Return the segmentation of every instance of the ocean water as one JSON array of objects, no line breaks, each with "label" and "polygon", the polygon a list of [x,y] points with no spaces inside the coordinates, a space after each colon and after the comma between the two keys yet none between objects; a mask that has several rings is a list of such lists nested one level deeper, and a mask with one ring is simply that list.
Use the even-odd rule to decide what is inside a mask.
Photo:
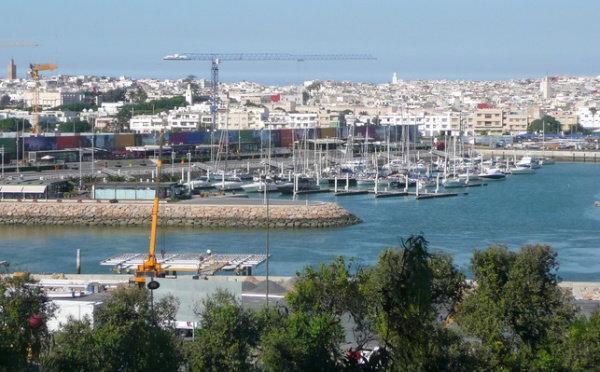
[{"label": "ocean water", "polygon": [[[600,209],[593,205],[600,197],[600,164],[559,163],[542,167],[536,174],[527,176],[510,176],[503,182],[489,182],[487,186],[466,189],[468,195],[418,201],[411,197],[403,197],[376,199],[371,195],[335,197],[331,194],[312,194],[310,200],[334,201],[364,220],[362,224],[340,228],[292,230],[269,229],[268,237],[266,230],[244,230],[181,228],[159,229],[156,250],[164,249],[169,252],[204,252],[208,249],[217,253],[265,253],[268,239],[270,259],[269,275],[291,276],[307,265],[330,261],[339,256],[354,257],[363,265],[373,265],[384,249],[400,245],[402,239],[411,235],[423,233],[431,250],[437,250],[451,254],[456,265],[468,272],[473,251],[484,249],[494,244],[505,245],[510,249],[515,250],[528,244],[548,244],[557,250],[560,263],[559,276],[567,281],[600,281]],[[98,265],[100,261],[118,253],[147,251],[149,242],[149,228],[135,228],[18,226],[0,226],[0,260],[9,260],[13,270],[27,270],[33,272],[76,272],[76,249],[82,249],[82,273],[109,273],[109,268]],[[265,264],[254,270],[255,275],[265,275]],[[271,198],[291,198],[272,195]]]}]

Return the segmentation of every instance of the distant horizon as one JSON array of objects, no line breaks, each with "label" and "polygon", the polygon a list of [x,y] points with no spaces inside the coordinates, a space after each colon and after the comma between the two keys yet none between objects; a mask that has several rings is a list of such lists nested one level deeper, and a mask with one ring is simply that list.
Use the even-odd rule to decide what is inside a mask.
[{"label": "distant horizon", "polygon": [[[393,71],[387,72],[370,70],[341,72],[333,70],[325,65],[324,71],[319,71],[313,68],[309,71],[301,70],[292,71],[272,70],[266,70],[262,67],[251,69],[243,66],[238,68],[238,62],[225,62],[219,68],[219,79],[221,83],[253,82],[266,86],[300,85],[307,81],[326,81],[377,84],[391,83],[395,72],[399,81],[469,81],[480,82],[491,81],[506,81],[528,79],[539,80],[546,76],[553,77],[599,78],[600,74],[596,75],[590,75],[570,73],[562,74],[533,74],[525,72],[502,72],[498,73],[482,72],[477,73],[459,72],[407,72]],[[51,72],[41,72],[42,79],[53,76],[86,76],[118,78],[124,77],[137,80],[146,79],[156,79],[160,81],[184,79],[193,74],[197,79],[211,80],[210,62],[199,62],[184,61],[180,62],[165,62],[174,65],[181,64],[174,69],[167,69],[163,66],[140,69],[123,68],[123,69],[90,70],[70,65],[69,71],[61,71],[61,67]],[[21,64],[15,60],[17,67],[17,78],[24,80],[27,76],[28,64]],[[268,62],[276,67],[277,63]]]}]

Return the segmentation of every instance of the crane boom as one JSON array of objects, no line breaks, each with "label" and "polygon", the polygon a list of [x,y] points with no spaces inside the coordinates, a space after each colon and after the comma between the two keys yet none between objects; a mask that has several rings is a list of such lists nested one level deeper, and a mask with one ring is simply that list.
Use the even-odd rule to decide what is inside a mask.
[{"label": "crane boom", "polygon": [[[211,78],[212,88],[210,100],[210,110],[212,115],[211,134],[216,126],[218,107],[218,87],[219,79],[218,74],[220,61],[253,61],[268,60],[291,61],[298,61],[319,60],[323,61],[328,60],[375,60],[376,58],[368,54],[300,54],[278,53],[184,53],[164,56],[163,60],[174,61],[195,61],[208,60],[212,61],[211,74]],[[211,136],[211,145],[213,144]]]},{"label": "crane boom", "polygon": [[167,60],[183,61],[204,60],[241,61],[264,60],[283,60],[294,61],[317,60],[373,60],[377,58],[367,54],[299,54],[277,53],[185,53],[181,54],[167,55],[162,59]]},{"label": "crane boom", "polygon": [[155,183],[155,195],[153,204],[152,219],[150,242],[147,259],[136,269],[134,280],[141,285],[146,282],[146,278],[150,278],[151,281],[156,277],[160,277],[162,274],[161,264],[156,259],[155,250],[158,220],[158,216],[160,192],[161,173],[162,161],[162,154],[164,135],[164,130],[161,130],[159,137],[159,150],[157,164],[157,169]]}]

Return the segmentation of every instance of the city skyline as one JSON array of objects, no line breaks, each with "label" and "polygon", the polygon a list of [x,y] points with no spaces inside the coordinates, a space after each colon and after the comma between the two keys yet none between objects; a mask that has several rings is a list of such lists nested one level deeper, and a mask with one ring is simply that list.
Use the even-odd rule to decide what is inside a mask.
[{"label": "city skyline", "polygon": [[60,67],[51,74],[170,79],[180,79],[191,75],[210,80],[210,61],[163,61],[165,55],[179,53],[281,53],[304,54],[371,54],[378,60],[350,61],[224,61],[219,69],[222,82],[253,81],[268,85],[296,84],[309,80],[327,80],[378,83],[390,82],[394,72],[403,80],[502,80],[550,76],[596,76],[600,74],[594,62],[600,54],[591,38],[600,28],[594,17],[600,10],[600,3],[580,1],[570,2],[533,0],[526,2],[512,0],[501,2],[440,1],[418,2],[399,1],[361,2],[355,0],[322,2],[311,0],[296,4],[271,0],[254,3],[239,1],[201,3],[181,0],[168,3],[156,0],[125,2],[110,1],[82,4],[72,0],[49,4],[27,0],[11,3],[7,9],[14,15],[6,18],[0,27],[3,40],[32,40],[40,45],[36,47],[0,47],[0,59],[6,65],[12,56],[18,68],[18,78],[25,77],[29,63],[56,63]]}]

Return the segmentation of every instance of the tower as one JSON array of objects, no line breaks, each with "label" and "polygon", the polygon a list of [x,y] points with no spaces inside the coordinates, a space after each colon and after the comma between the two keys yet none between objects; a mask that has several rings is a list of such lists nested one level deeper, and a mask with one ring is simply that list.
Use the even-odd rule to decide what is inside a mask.
[{"label": "tower", "polygon": [[7,68],[7,80],[12,80],[17,79],[17,68],[15,64],[14,65],[14,60],[11,58]]},{"label": "tower", "polygon": [[542,80],[540,85],[540,89],[543,99],[547,99],[551,97],[552,93],[552,92],[550,84],[550,79],[546,75]]},{"label": "tower", "polygon": [[189,105],[193,105],[193,95],[192,93],[191,84],[188,84],[187,90],[185,96],[186,101],[188,104]]},{"label": "tower", "polygon": [[397,84],[398,82],[397,74],[398,73],[394,72],[392,78],[392,84]]}]

